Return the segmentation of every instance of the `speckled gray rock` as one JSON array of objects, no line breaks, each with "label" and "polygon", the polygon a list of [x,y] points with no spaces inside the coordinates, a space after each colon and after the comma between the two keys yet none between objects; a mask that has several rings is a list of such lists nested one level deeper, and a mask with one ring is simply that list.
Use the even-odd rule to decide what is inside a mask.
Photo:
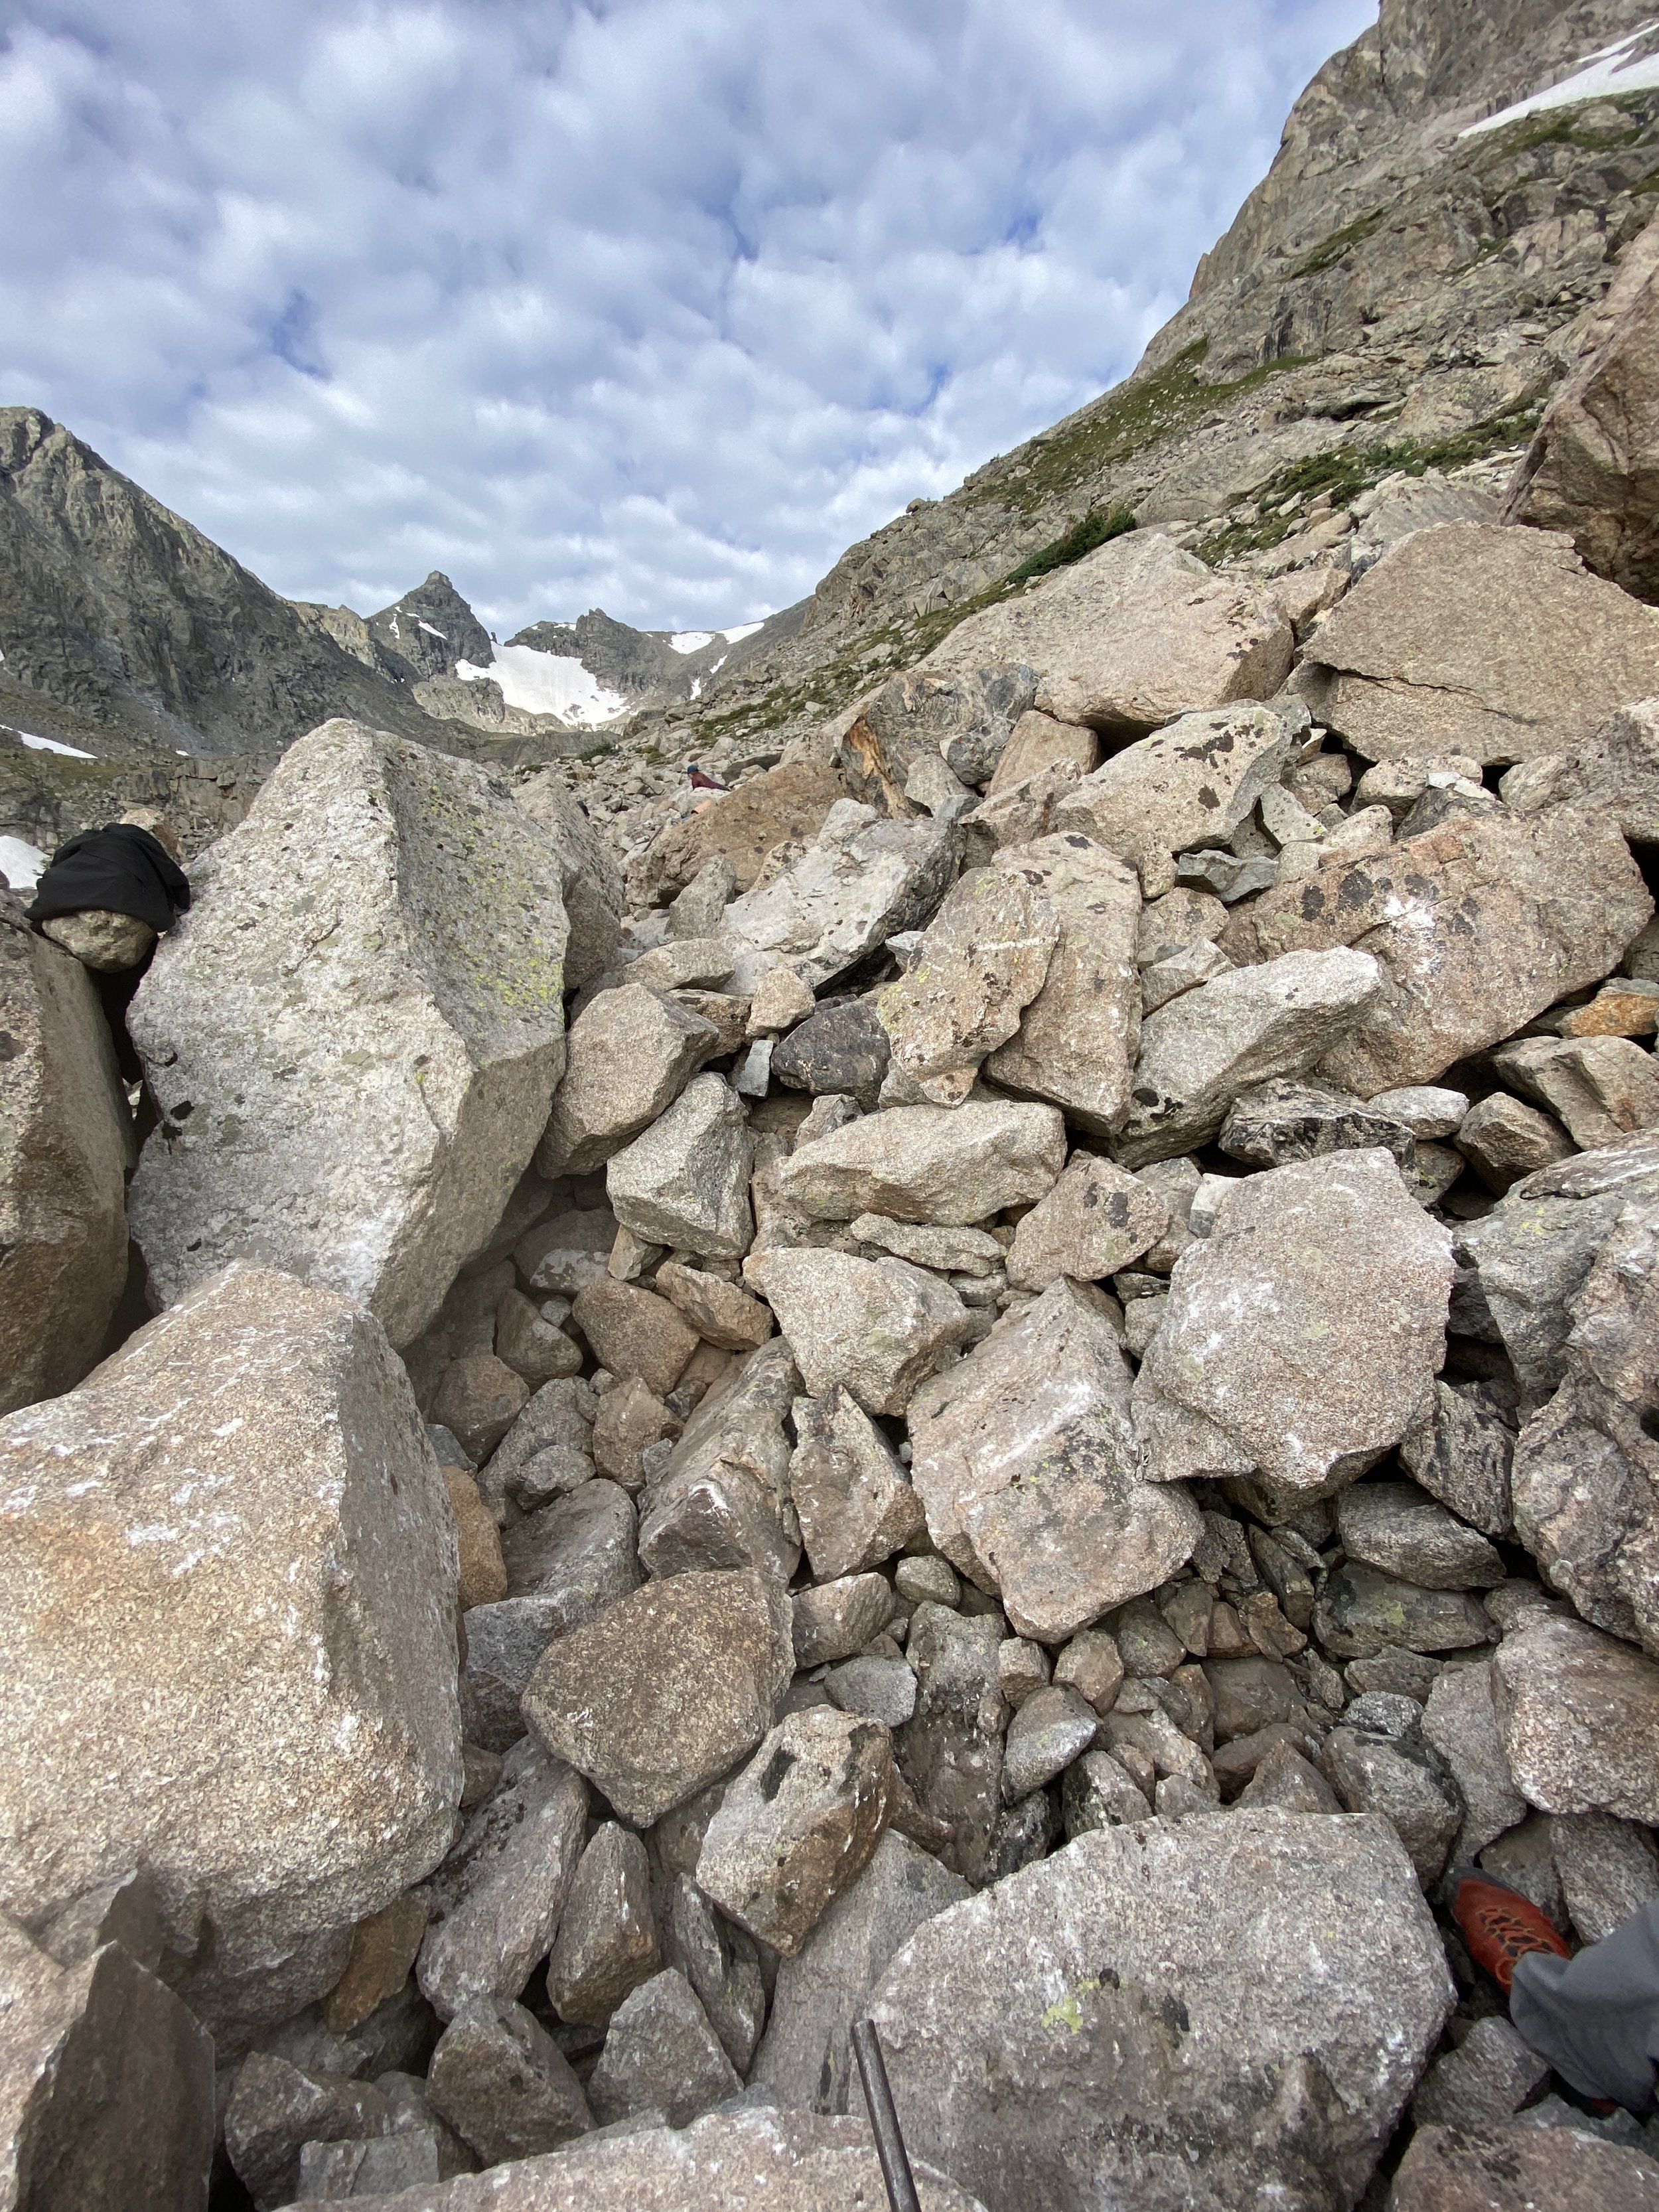
[{"label": "speckled gray rock", "polygon": [[1565,537],[1481,522],[1453,522],[1413,532],[1394,547],[1326,618],[1296,683],[1313,712],[1368,759],[1417,752],[1456,752],[1482,763],[1520,761],[1588,737],[1618,708],[1659,692],[1659,621],[1614,586],[1589,574]]},{"label": "speckled gray rock", "polygon": [[659,1397],[674,1387],[699,1343],[696,1334],[676,1307],[637,1284],[604,1278],[579,1291],[572,1316],[599,1362],[619,1378],[636,1376]]},{"label": "speckled gray rock", "polygon": [[324,2069],[308,2074],[278,2057],[255,2052],[239,2068],[224,2115],[225,2150],[229,2162],[260,2212],[269,2212],[290,2201],[299,2179],[301,2148],[307,2140],[368,2138],[383,2134],[388,2115],[385,2100],[374,2087]]},{"label": "speckled gray rock", "polygon": [[836,1384],[823,1398],[797,1400],[792,1411],[798,1443],[789,1466],[789,1489],[814,1577],[823,1582],[876,1566],[920,1534],[925,1523],[922,1503],[891,1446],[843,1384]]},{"label": "speckled gray rock", "polygon": [[1416,1139],[1405,1123],[1328,1085],[1279,1079],[1243,1093],[1234,1100],[1217,1139],[1218,1147],[1231,1157],[1254,1166],[1275,1166],[1324,1155],[1335,1151],[1382,1147],[1390,1152],[1406,1170],[1416,1161]]},{"label": "speckled gray rock", "polygon": [[1502,1195],[1520,1178],[1572,1155],[1575,1146],[1558,1121],[1505,1092],[1492,1093],[1473,1107],[1457,1133],[1456,1146],[1486,1188]]},{"label": "speckled gray rock", "polygon": [[864,1117],[799,1147],[781,1170],[781,1188],[787,1203],[805,1218],[849,1219],[873,1212],[904,1221],[962,1226],[980,1221],[1011,1205],[1030,1204],[1045,1194],[1060,1175],[1066,1149],[1060,1113],[1048,1105],[972,1102],[953,1109],[926,1106],[901,1108]]},{"label": "speckled gray rock", "polygon": [[633,2112],[656,2110],[665,2114],[672,2126],[683,2127],[741,2088],[742,2083],[714,2033],[705,2010],[683,1974],[668,1967],[632,1991],[613,2014],[605,2045],[587,2086],[593,2112],[601,2124],[613,2123]]},{"label": "speckled gray rock", "polygon": [[1557,1388],[1567,1374],[1572,1307],[1620,1215],[1631,1201],[1659,1200],[1659,1138],[1650,1136],[1562,1162],[1523,1178],[1484,1219],[1465,1225],[1462,1240],[1477,1271],[1480,1290],[1523,1388],[1537,1398]]},{"label": "speckled gray rock", "polygon": [[1336,1529],[1348,1557],[1407,1581],[1431,1589],[1468,1589],[1493,1586],[1505,1577],[1503,1559],[1491,1544],[1412,1484],[1365,1481],[1342,1493],[1336,1504]]},{"label": "speckled gray rock", "polygon": [[15,2207],[119,2205],[129,2212],[205,2212],[215,2132],[213,2043],[182,2001],[118,1943],[107,1943],[66,1969],[8,1921],[0,1923],[0,2197]]},{"label": "speckled gray rock", "polygon": [[[820,2212],[867,2212],[882,2199],[882,2174],[863,2118],[831,2118],[793,2112],[750,2110],[707,2115],[683,2130],[655,2124],[601,2133],[556,2154],[424,2191],[421,2212],[731,2212],[734,2203],[775,2202]],[[983,2212],[975,2202],[932,2168],[918,2164],[915,2175],[922,2212]],[[319,2205],[309,2203],[294,2212],[319,2212]]]},{"label": "speckled gray rock", "polygon": [[1342,1566],[1327,1578],[1315,1609],[1313,1627],[1321,1646],[1333,1656],[1342,1659],[1370,1656],[1391,1646],[1426,1653],[1474,1648],[1494,1640],[1496,1632],[1490,1617],[1474,1595],[1464,1592],[1425,1589],[1355,1561]]},{"label": "speckled gray rock", "polygon": [[921,1382],[932,1373],[945,1349],[965,1342],[977,1332],[972,1316],[956,1293],[935,1275],[892,1257],[869,1261],[843,1252],[805,1249],[752,1255],[744,1273],[769,1304],[808,1390],[820,1396],[839,1384],[871,1415],[902,1413]]},{"label": "speckled gray rock", "polygon": [[886,1824],[893,1775],[891,1738],[881,1724],[823,1705],[789,1714],[764,1739],[749,1765],[730,1783],[706,1833],[696,1868],[697,1885],[729,1917],[786,1956],[796,1953],[831,1901],[856,1881],[876,1848]]},{"label": "speckled gray rock", "polygon": [[1167,1310],[1135,1382],[1134,1415],[1148,1479],[1257,1474],[1287,1492],[1324,1496],[1346,1486],[1397,1443],[1431,1406],[1453,1275],[1449,1235],[1409,1196],[1390,1154],[1376,1149],[1302,1162],[1243,1180],[1230,1194],[1210,1237],[1195,1243],[1176,1266]]},{"label": "speckled gray rock", "polygon": [[939,1855],[951,1869],[974,1883],[984,1883],[995,1871],[994,1837],[1001,1808],[1000,1782],[1008,1709],[1000,1693],[997,1659],[1005,1626],[997,1614],[967,1617],[941,1606],[924,1601],[914,1614],[906,1651],[921,1685],[915,1716],[894,1740],[900,1773],[925,1811],[944,1825],[950,1840],[939,1845]]},{"label": "speckled gray rock", "polygon": [[362,1300],[401,1345],[427,1326],[461,1264],[486,1241],[531,1158],[564,1062],[562,869],[555,842],[475,763],[337,720],[290,746],[245,818],[195,869],[193,908],[161,944],[128,1018],[163,1120],[147,1146],[130,1194],[130,1215],[158,1295],[170,1302],[233,1257],[252,1258]]},{"label": "speckled gray rock", "polygon": [[1653,903],[1618,830],[1607,816],[1552,807],[1537,813],[1462,813],[1378,856],[1328,863],[1310,877],[1281,885],[1229,920],[1221,946],[1236,962],[1273,961],[1297,951],[1351,946],[1376,959],[1382,985],[1368,1011],[1325,1052],[1318,1073],[1364,1098],[1394,1087],[1433,1082],[1456,1060],[1508,1037],[1561,996],[1607,975],[1650,915]]},{"label": "speckled gray rock", "polygon": [[1157,728],[1183,711],[1273,696],[1291,664],[1291,631],[1276,600],[1237,577],[1215,575],[1165,536],[1141,532],[1121,537],[1048,576],[1034,588],[969,617],[927,657],[923,668],[947,673],[988,665],[1025,665],[1038,672],[1036,706],[1054,718],[1113,732]]},{"label": "speckled gray rock", "polygon": [[1369,1731],[1347,1724],[1345,1719],[1326,1739],[1320,1758],[1323,1771],[1344,1808],[1351,1813],[1375,1813],[1385,1819],[1399,1835],[1420,1881],[1427,1888],[1443,1874],[1459,1828],[1462,1808],[1457,1791],[1437,1754],[1422,1741]]},{"label": "speckled gray rock", "polygon": [[630,1990],[652,1976],[661,1964],[651,1900],[649,1869],[645,1847],[637,1836],[610,1821],[598,1828],[581,1856],[561,1912],[548,1969],[548,1995],[562,2019],[603,2027]]},{"label": "speckled gray rock", "polygon": [[125,1281],[128,1259],[124,1178],[135,1157],[131,1127],[98,993],[77,960],[45,943],[22,923],[16,909],[0,899],[0,1027],[9,1042],[0,1071],[0,1249],[4,1250],[4,1296],[0,1300],[0,1413],[59,1393],[78,1382],[99,1355]]},{"label": "speckled gray rock", "polygon": [[1659,1444],[1651,1434],[1659,1407],[1651,1347],[1659,1308],[1659,1200],[1636,1198],[1626,1206],[1595,1261],[1573,1305],[1565,1378],[1553,1399],[1526,1424],[1516,1444],[1512,1487],[1516,1530],[1553,1587],[1566,1594],[1584,1618],[1659,1655]]},{"label": "speckled gray rock", "polygon": [[896,933],[927,924],[950,884],[955,851],[951,829],[926,820],[881,820],[871,807],[841,799],[832,807],[816,839],[775,878],[744,893],[726,908],[724,927],[739,957],[732,988],[746,988],[781,956],[810,987],[817,992]]},{"label": "speckled gray rock", "polygon": [[1140,1481],[1127,1420],[1130,1373],[1108,1318],[1063,1278],[1018,1316],[1007,1320],[964,1360],[918,1392],[911,1407],[912,1480],[927,1512],[930,1537],[946,1559],[984,1589],[997,1591],[1018,1633],[1059,1642],[1113,1606],[1161,1584],[1190,1554],[1202,1529],[1196,1509],[1181,1492],[1160,1492]]},{"label": "speckled gray rock", "polygon": [[661,1917],[665,1962],[684,1975],[703,2007],[720,2043],[738,2073],[747,2075],[767,2014],[767,1987],[756,1944],[749,1934],[720,1914],[688,1874],[675,1876]]},{"label": "speckled gray rock", "polygon": [[580,1858],[588,1793],[580,1777],[526,1737],[508,1752],[498,1788],[475,1811],[432,1883],[434,1918],[422,1945],[416,1972],[422,1993],[442,2020],[450,2021],[474,1997],[518,1998],[553,1939]]},{"label": "speckled gray rock", "polygon": [[1010,1726],[1005,1747],[1001,1786],[1005,1801],[1012,1805],[1054,1779],[1093,1743],[1098,1727],[1097,1715],[1076,1690],[1058,1684],[1036,1689],[1021,1703]]},{"label": "speckled gray rock", "polygon": [[1659,1122],[1659,1073],[1653,1054],[1629,1037],[1595,1035],[1587,1036],[1528,1038],[1493,1053],[1492,1066],[1505,1082],[1554,1115],[1582,1150],[1613,1145]]},{"label": "speckled gray rock", "polygon": [[[1382,1823],[1373,1819],[1239,1812],[1095,1831],[1024,1875],[923,1924],[890,1967],[872,2007],[912,2151],[946,2165],[995,2212],[1040,2203],[1133,2203],[1143,2212],[1223,2212],[1268,2191],[1290,2212],[1335,2212],[1358,2197],[1450,2008],[1454,1994],[1438,1937],[1402,1848]],[[1006,2086],[993,2108],[982,2090],[989,2071]],[[1194,2109],[1208,2116],[1200,2136],[1190,2126]]]},{"label": "speckled gray rock", "polygon": [[676,1262],[664,1262],[654,1277],[656,1291],[678,1307],[705,1341],[722,1349],[745,1352],[757,1348],[774,1333],[774,1319],[762,1304],[719,1276]]},{"label": "speckled gray rock", "polygon": [[1134,944],[1141,898],[1133,871],[1083,834],[1073,830],[1002,848],[991,866],[992,875],[1013,878],[1042,898],[1057,917],[1058,934],[1040,988],[1021,1014],[1017,1032],[986,1057],[984,1073],[1004,1088],[1060,1106],[1076,1124],[1103,1135],[1119,1126],[1129,1105],[1129,1078],[1139,1042],[1139,1000]]},{"label": "speckled gray rock", "polygon": [[1418,2129],[1438,2126],[1463,2128],[1507,2121],[1549,2073],[1548,2062],[1526,2045],[1507,2019],[1494,2014],[1474,2021],[1462,2044],[1435,2062],[1419,2085],[1412,2104],[1412,2118]]},{"label": "speckled gray rock", "polygon": [[893,1587],[882,1575],[866,1572],[819,1583],[796,1592],[792,1599],[793,1631],[797,1667],[803,1669],[849,1657],[882,1632],[893,1612]]},{"label": "speckled gray rock", "polygon": [[1243,705],[1184,715],[1158,732],[1120,750],[1084,781],[1058,809],[1059,827],[1083,830],[1132,865],[1146,854],[1167,854],[1225,842],[1251,811],[1264,790],[1276,785],[1291,750],[1291,732],[1285,720],[1265,707]]},{"label": "speckled gray rock", "polygon": [[769,1575],[754,1570],[677,1575],[635,1591],[547,1650],[524,1696],[525,1719],[543,1744],[592,1778],[624,1820],[647,1826],[731,1770],[764,1735],[794,1669],[787,1597]]},{"label": "speckled gray rock", "polygon": [[1170,1225],[1170,1207],[1154,1188],[1109,1162],[1075,1152],[1053,1189],[1019,1219],[1007,1261],[1009,1281],[1018,1288],[1042,1291],[1058,1276],[1096,1281],[1129,1266],[1159,1240]]},{"label": "speckled gray rock", "polygon": [[1491,1661],[1481,1659],[1449,1662],[1436,1678],[1422,1711],[1421,1729],[1424,1739],[1439,1753],[1459,1788],[1464,1811],[1451,1856],[1458,1863],[1471,1862],[1484,1847],[1526,1817],[1527,1803],[1516,1789],[1504,1757],[1494,1705]]},{"label": "speckled gray rock", "polygon": [[544,1601],[549,1638],[569,1632],[639,1583],[641,1577],[636,1556],[634,1506],[625,1492],[615,1483],[592,1478],[579,1482],[562,1497],[507,1525],[501,1545],[512,1598],[533,1597]]},{"label": "speckled gray rock", "polygon": [[770,2090],[782,2106],[825,2112],[862,2112],[849,2036],[852,2023],[864,2014],[869,1993],[902,1945],[926,1919],[969,1896],[968,1884],[908,1839],[888,1830],[860,1877],[830,1905],[797,1954],[781,1962],[768,2027],[756,2057],[751,2080]]},{"label": "speckled gray rock", "polygon": [[957,1106],[966,1097],[985,1054],[1010,1037],[1019,1024],[1022,1011],[1041,989],[1059,934],[1059,916],[1036,875],[981,869],[959,879],[930,923],[905,974],[879,994],[878,1013],[890,1039],[892,1060],[927,1102],[940,1106]]},{"label": "speckled gray rock", "polygon": [[608,1196],[617,1219],[647,1241],[713,1257],[739,1258],[748,1249],[754,1231],[747,1188],[754,1150],[742,1102],[719,1076],[709,1074],[697,1077],[652,1127],[611,1159],[606,1173]]},{"label": "speckled gray rock", "polygon": [[592,1173],[666,1109],[702,1062],[719,1052],[720,1036],[716,1027],[672,1000],[633,982],[592,999],[572,1024],[568,1041],[568,1065],[554,1096],[552,1114],[535,1154],[537,1170],[547,1178]]},{"label": "speckled gray rock", "polygon": [[461,1778],[453,1618],[459,1563],[447,1494],[406,1377],[377,1322],[340,1296],[264,1268],[225,1268],[135,1336],[79,1390],[5,1417],[0,1443],[13,1535],[0,1566],[11,1713],[0,1765],[1,1908],[32,1919],[141,1860],[156,1879],[170,1942],[188,1953],[209,1924],[222,1972],[276,1963],[304,1939],[375,1911],[432,1869],[447,1846]]},{"label": "speckled gray rock", "polygon": [[1066,1841],[1097,1828],[1150,1819],[1153,1808],[1150,1801],[1111,1752],[1086,1751],[1065,1771],[1061,1785],[1061,1801]]},{"label": "speckled gray rock", "polygon": [[786,1343],[768,1342],[750,1357],[728,1386],[700,1403],[642,1500],[639,1539],[641,1560],[653,1575],[665,1576],[700,1570],[763,1565],[787,1582],[799,1560],[799,1534],[789,1495],[790,1444],[783,1425],[800,1381]]},{"label": "speckled gray rock", "polygon": [[1401,1439],[1400,1460],[1419,1485],[1466,1522],[1490,1537],[1510,1533],[1510,1469],[1514,1436],[1503,1422],[1454,1389],[1437,1382],[1432,1408]]},{"label": "speckled gray rock", "polygon": [[863,1104],[873,1108],[890,1065],[890,1042],[873,1006],[863,999],[852,999],[819,1009],[775,1048],[770,1071],[787,1087],[818,1095],[855,1098]]},{"label": "speckled gray rock", "polygon": [[1188,1152],[1218,1134],[1236,1097],[1272,1079],[1300,1074],[1320,1061],[1372,1005],[1380,986],[1380,970],[1368,954],[1337,951],[1293,954],[1234,969],[1162,1006],[1144,1020],[1132,1084],[1132,1109],[1114,1148],[1119,1162],[1130,1168]]},{"label": "speckled gray rock", "polygon": [[1534,1611],[1504,1638],[1494,1660],[1493,1693],[1504,1754],[1517,1788],[1530,1803],[1549,1813],[1609,1812],[1650,1826],[1659,1821],[1659,1668],[1632,1647],[1578,1621]]},{"label": "speckled gray rock", "polygon": [[1601,2139],[1576,2125],[1540,2125],[1525,2116],[1506,2126],[1437,2125],[1419,2127],[1396,2174],[1391,2192],[1392,2212],[1462,2212],[1491,2201],[1494,2177],[1500,2175],[1513,2203],[1551,2207],[1553,2212],[1602,2212],[1614,2203],[1632,2212],[1650,2212],[1659,2203],[1659,2166],[1636,2148]]},{"label": "speckled gray rock", "polygon": [[1605,1812],[1554,1814],[1550,1825],[1551,1848],[1567,1910],[1582,1942],[1596,1942],[1659,1899],[1659,1858],[1650,1831]]},{"label": "speckled gray rock", "polygon": [[903,1726],[914,1715],[918,1686],[914,1671],[904,1660],[867,1655],[855,1656],[832,1668],[824,1678],[823,1687],[832,1703],[843,1711],[878,1721],[891,1729]]},{"label": "speckled gray rock", "polygon": [[508,2001],[478,1997],[469,2003],[447,2027],[434,2051],[427,2081],[430,2102],[441,2118],[469,2143],[486,2166],[533,2157],[589,2130],[594,2122],[581,2085],[550,2035],[525,2008]]}]

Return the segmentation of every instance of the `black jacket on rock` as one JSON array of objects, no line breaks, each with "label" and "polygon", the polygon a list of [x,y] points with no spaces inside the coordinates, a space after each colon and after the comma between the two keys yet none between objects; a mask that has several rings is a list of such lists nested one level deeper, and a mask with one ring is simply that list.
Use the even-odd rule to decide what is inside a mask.
[{"label": "black jacket on rock", "polygon": [[161,934],[171,930],[179,915],[191,908],[191,894],[188,878],[151,832],[132,823],[112,823],[101,830],[80,832],[59,848],[40,879],[27,917],[36,923],[67,913],[88,910],[112,912],[141,920]]}]

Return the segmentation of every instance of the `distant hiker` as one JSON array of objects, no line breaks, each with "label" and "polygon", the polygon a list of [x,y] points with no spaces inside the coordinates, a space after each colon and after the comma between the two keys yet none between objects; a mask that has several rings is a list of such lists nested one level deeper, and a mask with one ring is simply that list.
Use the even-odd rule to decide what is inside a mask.
[{"label": "distant hiker", "polygon": [[191,902],[191,885],[180,866],[178,840],[162,817],[150,809],[135,809],[100,830],[82,831],[60,846],[40,879],[27,915],[38,929],[83,963],[97,982],[124,1079],[138,1081],[142,1071],[125,1028],[125,1012],[150,962],[159,935],[169,931]]}]

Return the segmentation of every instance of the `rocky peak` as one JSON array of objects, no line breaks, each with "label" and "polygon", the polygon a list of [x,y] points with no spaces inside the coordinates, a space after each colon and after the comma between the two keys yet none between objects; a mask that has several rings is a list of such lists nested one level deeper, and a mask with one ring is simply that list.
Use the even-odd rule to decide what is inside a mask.
[{"label": "rocky peak", "polygon": [[495,651],[491,636],[447,575],[434,569],[421,585],[367,620],[376,641],[410,671],[410,681],[453,674],[460,659],[477,666],[488,666]]}]

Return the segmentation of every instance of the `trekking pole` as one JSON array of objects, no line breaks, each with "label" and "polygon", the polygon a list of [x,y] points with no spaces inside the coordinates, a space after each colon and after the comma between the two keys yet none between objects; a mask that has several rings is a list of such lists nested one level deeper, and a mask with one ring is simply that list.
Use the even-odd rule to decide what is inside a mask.
[{"label": "trekking pole", "polygon": [[921,2212],[920,2202],[891,2093],[876,2027],[872,2021],[867,2018],[852,2025],[851,2037],[891,2212]]}]

